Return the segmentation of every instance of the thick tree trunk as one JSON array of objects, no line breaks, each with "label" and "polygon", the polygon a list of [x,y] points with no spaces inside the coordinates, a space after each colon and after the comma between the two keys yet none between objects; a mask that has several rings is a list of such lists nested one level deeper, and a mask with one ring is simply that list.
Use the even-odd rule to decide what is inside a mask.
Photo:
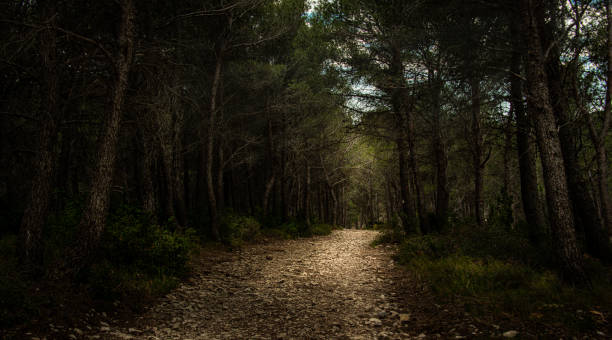
[{"label": "thick tree trunk", "polygon": [[561,145],[549,94],[547,75],[545,71],[545,65],[544,54],[540,38],[541,34],[538,29],[537,20],[538,7],[543,5],[542,0],[521,0],[522,28],[528,50],[527,77],[529,112],[535,124],[539,148],[541,153],[547,199],[550,215],[553,244],[559,260],[559,268],[562,276],[565,280],[577,283],[588,283],[589,279],[584,271],[582,255],[577,248],[572,212],[564,167]]},{"label": "thick tree trunk", "polygon": [[542,34],[541,38],[545,46],[551,46],[545,64],[550,100],[558,127],[569,191],[574,214],[574,225],[579,235],[584,235],[586,250],[592,255],[606,261],[612,261],[612,250],[606,238],[607,233],[604,229],[600,213],[593,196],[589,192],[589,185],[587,180],[580,171],[581,167],[578,161],[575,138],[578,134],[578,129],[568,114],[567,96],[563,89],[560,61],[560,54],[551,27],[554,23],[554,14],[552,17],[553,21],[548,26],[544,21],[543,14],[544,8],[537,9],[541,13],[536,23]]},{"label": "thick tree trunk", "polygon": [[598,179],[599,190],[604,226],[608,233],[609,238],[609,242],[612,242],[612,205],[608,188],[608,166],[606,144],[609,128],[612,121],[612,1],[606,0],[606,7],[607,33],[607,64],[608,68],[607,73],[607,83],[606,104],[602,126],[598,139],[597,147]]},{"label": "thick tree trunk", "polygon": [[132,61],[134,45],[134,35],[133,28],[134,12],[132,0],[121,0],[120,5],[122,10],[119,30],[119,40],[118,53],[114,61],[115,79],[113,86],[112,99],[110,112],[106,115],[105,127],[99,140],[98,159],[93,175],[90,190],[90,194],[87,201],[78,227],[79,233],[77,246],[69,252],[60,268],[58,268],[54,276],[74,275],[86,266],[98,245],[104,229],[108,207],[117,153],[117,145],[121,123],[123,104],[128,82],[128,77]]},{"label": "thick tree trunk", "polygon": [[[43,258],[42,239],[43,229],[47,216],[51,190],[54,179],[57,155],[56,146],[58,139],[58,126],[60,122],[58,103],[59,91],[57,68],[56,33],[54,28],[50,27],[42,31],[40,48],[44,77],[43,81],[45,97],[43,101],[42,126],[39,142],[39,150],[35,164],[35,171],[26,207],[20,224],[20,259],[25,269],[34,273],[42,263]],[[50,2],[45,9],[45,17],[50,18],[50,26],[55,23],[55,2]]]},{"label": "thick tree trunk", "polygon": [[525,111],[525,107],[523,99],[522,82],[519,77],[521,69],[521,60],[522,54],[520,50],[520,41],[518,37],[520,33],[520,28],[518,20],[514,20],[512,27],[513,36],[517,37],[513,41],[513,48],[511,66],[510,83],[511,107],[517,123],[517,129],[516,134],[519,166],[522,204],[526,220],[529,226],[529,235],[531,240],[536,243],[541,242],[547,223],[542,204],[539,195],[537,173],[535,143],[532,143],[532,128]]}]

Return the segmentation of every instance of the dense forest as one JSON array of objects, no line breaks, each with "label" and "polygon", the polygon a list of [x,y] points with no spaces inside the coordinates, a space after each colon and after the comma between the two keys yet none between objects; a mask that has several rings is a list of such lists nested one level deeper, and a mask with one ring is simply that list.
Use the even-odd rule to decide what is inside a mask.
[{"label": "dense forest", "polygon": [[472,248],[505,248],[503,262],[554,274],[560,285],[592,294],[608,289],[612,259],[612,206],[608,168],[609,131],[612,120],[612,2],[596,0],[493,0],[366,1],[362,0],[223,0],[78,2],[57,0],[33,1],[0,1],[0,186],[1,328],[24,323],[38,306],[30,291],[42,282],[72,282],[99,298],[114,300],[127,294],[162,294],[176,287],[189,272],[188,263],[196,248],[219,243],[236,250],[246,243],[324,234],[340,228],[383,230],[377,242],[399,242],[401,251],[423,258],[449,244],[470,243]]}]

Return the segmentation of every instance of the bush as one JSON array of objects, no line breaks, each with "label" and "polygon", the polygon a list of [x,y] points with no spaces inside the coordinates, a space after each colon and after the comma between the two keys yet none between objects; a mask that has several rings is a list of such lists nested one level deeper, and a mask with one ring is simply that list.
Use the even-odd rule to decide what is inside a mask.
[{"label": "bush", "polygon": [[188,270],[187,266],[191,251],[196,247],[197,241],[194,230],[190,229],[170,231],[171,227],[153,224],[150,217],[137,209],[125,206],[120,208],[109,217],[106,229],[102,237],[99,260],[92,264],[85,276],[94,294],[99,297],[111,299],[126,297],[139,297],[152,296],[164,293],[176,286],[179,278],[187,274]]},{"label": "bush", "polygon": [[398,219],[394,219],[384,224],[377,224],[375,230],[380,230],[381,232],[372,243],[372,247],[381,244],[400,244],[405,239],[406,235],[404,231],[399,224]]},{"label": "bush", "polygon": [[232,247],[240,247],[244,241],[254,241],[260,236],[261,226],[259,222],[254,217],[248,216],[243,216],[232,213],[226,213],[221,220],[221,236],[222,242]]},{"label": "bush", "polygon": [[517,232],[495,227],[484,229],[473,227],[469,229],[456,225],[453,234],[420,236],[407,238],[401,245],[396,256],[398,262],[407,266],[415,275],[428,283],[434,293],[443,299],[459,299],[469,312],[486,315],[513,313],[524,321],[536,321],[540,324],[563,324],[574,332],[585,332],[597,328],[597,323],[588,312],[576,316],[576,310],[609,310],[612,306],[612,294],[609,288],[609,283],[612,279],[612,271],[595,260],[587,258],[586,267],[593,281],[592,290],[564,285],[555,273],[546,266],[551,259],[541,255],[541,250],[531,245],[526,237]]},{"label": "bush", "polygon": [[334,227],[328,224],[312,224],[310,230],[311,228],[311,234],[317,236],[323,236],[331,234]]},{"label": "bush", "polygon": [[396,258],[400,263],[406,264],[417,258],[437,259],[448,256],[457,251],[455,245],[449,237],[427,235],[425,236],[416,236],[408,238],[401,244],[398,254]]}]

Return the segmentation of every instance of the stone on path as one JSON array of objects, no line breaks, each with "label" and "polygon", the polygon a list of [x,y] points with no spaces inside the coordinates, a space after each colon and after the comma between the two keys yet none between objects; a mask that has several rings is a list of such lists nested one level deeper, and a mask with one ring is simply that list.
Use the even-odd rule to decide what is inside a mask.
[{"label": "stone on path", "polygon": [[503,337],[508,338],[513,338],[517,336],[518,334],[518,332],[514,330],[511,330],[503,333]]}]

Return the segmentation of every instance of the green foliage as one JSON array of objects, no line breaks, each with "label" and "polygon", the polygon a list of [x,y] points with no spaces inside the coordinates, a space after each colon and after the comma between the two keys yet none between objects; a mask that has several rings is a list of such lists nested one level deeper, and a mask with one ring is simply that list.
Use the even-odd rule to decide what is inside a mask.
[{"label": "green foliage", "polygon": [[303,220],[299,219],[293,219],[285,223],[265,228],[264,230],[264,234],[269,237],[281,239],[295,239],[301,237],[321,236],[328,235],[335,229],[339,229],[340,227],[322,223],[311,223],[310,225]]},{"label": "green foliage", "polygon": [[261,235],[261,225],[253,216],[242,216],[229,212],[224,215],[221,221],[221,234],[222,242],[232,247],[239,247],[245,242],[254,241]]},{"label": "green foliage", "polygon": [[499,227],[507,228],[513,226],[513,219],[512,198],[509,194],[505,187],[502,187],[499,193],[496,198],[495,202],[491,205],[489,217],[489,225]]},{"label": "green foliage", "polygon": [[407,266],[415,275],[428,282],[433,292],[443,299],[461,299],[468,311],[478,314],[512,313],[523,319],[536,322],[561,323],[576,332],[583,332],[594,329],[597,324],[589,313],[576,314],[576,310],[588,310],[612,307],[612,294],[608,289],[612,271],[594,260],[587,261],[587,268],[593,280],[593,290],[565,286],[551,269],[547,269],[550,259],[542,255],[546,250],[536,248],[529,244],[527,237],[519,233],[498,228],[480,229],[473,226],[469,231],[465,225],[457,227],[453,233],[449,234],[420,236],[407,238],[401,245],[396,258],[398,262]]},{"label": "green foliage", "polygon": [[99,297],[111,299],[126,297],[141,297],[158,295],[168,291],[177,284],[179,278],[187,274],[188,270],[187,266],[190,254],[197,244],[194,230],[190,229],[170,231],[170,227],[153,224],[149,216],[135,208],[124,206],[118,209],[110,216],[102,240],[99,260],[94,263],[86,274],[86,282],[90,284],[94,294]]},{"label": "green foliage", "polygon": [[375,230],[380,230],[381,232],[375,239],[372,243],[372,247],[381,244],[400,244],[406,238],[405,231],[401,227],[396,219],[391,221],[384,224],[375,224]]},{"label": "green foliage", "polygon": [[405,239],[403,243],[401,244],[397,258],[399,262],[404,264],[409,263],[416,258],[439,259],[450,255],[455,252],[455,245],[449,237],[425,235],[427,236],[416,236]]},{"label": "green foliage", "polygon": [[334,228],[334,227],[328,224],[313,224],[310,229],[311,229],[311,234],[317,236],[323,236],[331,234],[331,233]]}]

